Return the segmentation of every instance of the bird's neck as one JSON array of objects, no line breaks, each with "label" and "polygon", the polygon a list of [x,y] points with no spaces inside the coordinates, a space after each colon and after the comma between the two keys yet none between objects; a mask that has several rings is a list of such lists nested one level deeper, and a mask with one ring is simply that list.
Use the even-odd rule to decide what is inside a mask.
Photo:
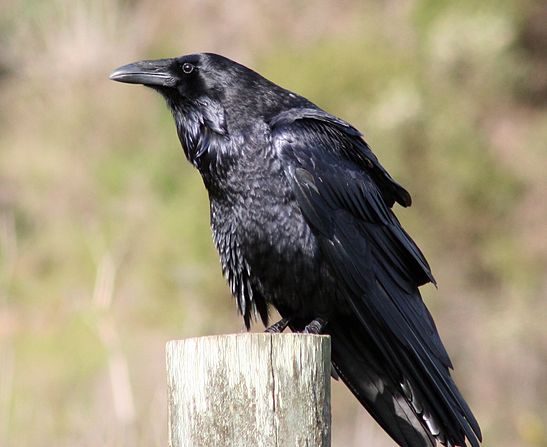
[{"label": "bird's neck", "polygon": [[170,105],[176,123],[177,133],[186,157],[198,170],[211,197],[222,196],[226,186],[226,179],[234,163],[232,149],[232,141],[226,127],[224,119],[224,110],[210,103],[205,107],[199,105],[174,103]]},{"label": "bird's neck", "polygon": [[170,103],[172,113],[174,117],[178,136],[187,159],[197,168],[201,170],[205,164],[210,163],[218,148],[221,139],[225,139],[227,136],[223,110],[214,104],[198,104],[188,103],[184,104],[176,103]]}]

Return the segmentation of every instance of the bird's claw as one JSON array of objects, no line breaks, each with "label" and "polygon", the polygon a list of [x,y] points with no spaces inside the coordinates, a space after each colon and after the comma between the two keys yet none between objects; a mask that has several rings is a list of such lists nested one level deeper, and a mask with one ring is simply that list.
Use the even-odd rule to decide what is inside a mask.
[{"label": "bird's claw", "polygon": [[268,327],[265,331],[267,333],[282,333],[286,328],[290,322],[290,318],[284,318],[279,321],[275,323]]},{"label": "bird's claw", "polygon": [[313,320],[304,328],[303,333],[308,334],[321,334],[327,324],[327,321],[321,318],[317,318]]}]

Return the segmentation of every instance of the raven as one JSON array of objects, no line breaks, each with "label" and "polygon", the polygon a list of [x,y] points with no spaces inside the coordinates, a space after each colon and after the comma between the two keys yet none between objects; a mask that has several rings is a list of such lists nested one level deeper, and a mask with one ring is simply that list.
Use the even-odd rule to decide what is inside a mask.
[{"label": "raven", "polygon": [[218,54],[204,53],[159,60],[140,61],[120,67],[109,76],[112,80],[151,87],[164,97],[174,117],[179,138],[186,157],[199,171],[209,195],[212,233],[224,273],[248,329],[253,318],[260,317],[267,327],[269,305],[273,305],[283,318],[266,331],[281,332],[288,326],[293,331],[331,335],[333,368],[364,407],[401,447],[435,446],[436,440],[447,446],[478,446],[482,439],[479,425],[450,375],[452,363],[442,343],[433,320],[420,295],[419,286],[435,280],[422,252],[403,228],[391,209],[396,202],[404,207],[411,206],[411,195],[388,174],[356,127],[324,111],[305,98],[280,87],[250,69]]}]

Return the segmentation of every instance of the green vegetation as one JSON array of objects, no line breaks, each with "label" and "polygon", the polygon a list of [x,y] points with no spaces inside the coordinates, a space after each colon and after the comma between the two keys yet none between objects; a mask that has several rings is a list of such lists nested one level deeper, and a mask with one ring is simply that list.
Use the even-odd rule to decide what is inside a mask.
[{"label": "green vegetation", "polygon": [[[0,338],[0,446],[157,446],[166,444],[166,417],[163,345],[168,339],[242,330],[210,238],[207,197],[198,174],[184,161],[170,116],[160,99],[145,89],[129,88],[107,81],[110,70],[132,60],[201,51],[220,52],[253,67],[272,80],[302,94],[361,129],[385,166],[413,194],[414,207],[396,212],[427,255],[440,286],[423,290],[456,366],[455,375],[483,427],[487,446],[547,446],[547,299],[547,175],[547,36],[544,5],[531,1],[486,1],[328,2],[240,2],[231,6],[185,2],[32,1],[7,0],[0,7]],[[341,387],[334,385],[334,446],[391,445],[363,412]]]}]

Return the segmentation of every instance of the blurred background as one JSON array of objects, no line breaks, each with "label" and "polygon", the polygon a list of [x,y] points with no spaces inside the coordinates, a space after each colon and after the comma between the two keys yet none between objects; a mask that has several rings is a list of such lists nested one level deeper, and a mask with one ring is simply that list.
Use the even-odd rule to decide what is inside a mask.
[{"label": "blurred background", "polygon": [[[396,213],[428,257],[440,286],[422,289],[457,369],[453,374],[482,425],[486,446],[547,446],[547,5],[543,2],[515,0],[477,1],[417,0],[257,1],[49,0],[1,0],[0,17],[0,446],[167,446],[166,383],[164,369],[164,343],[170,339],[244,330],[222,276],[210,235],[207,197],[198,174],[184,159],[169,112],[160,97],[147,89],[110,82],[107,75],[117,66],[142,58],[158,58],[203,51],[219,52],[256,69],[270,79],[301,94],[361,129],[384,165],[414,196],[414,207]],[[388,446],[393,444],[341,385],[333,384],[333,447]]]}]

